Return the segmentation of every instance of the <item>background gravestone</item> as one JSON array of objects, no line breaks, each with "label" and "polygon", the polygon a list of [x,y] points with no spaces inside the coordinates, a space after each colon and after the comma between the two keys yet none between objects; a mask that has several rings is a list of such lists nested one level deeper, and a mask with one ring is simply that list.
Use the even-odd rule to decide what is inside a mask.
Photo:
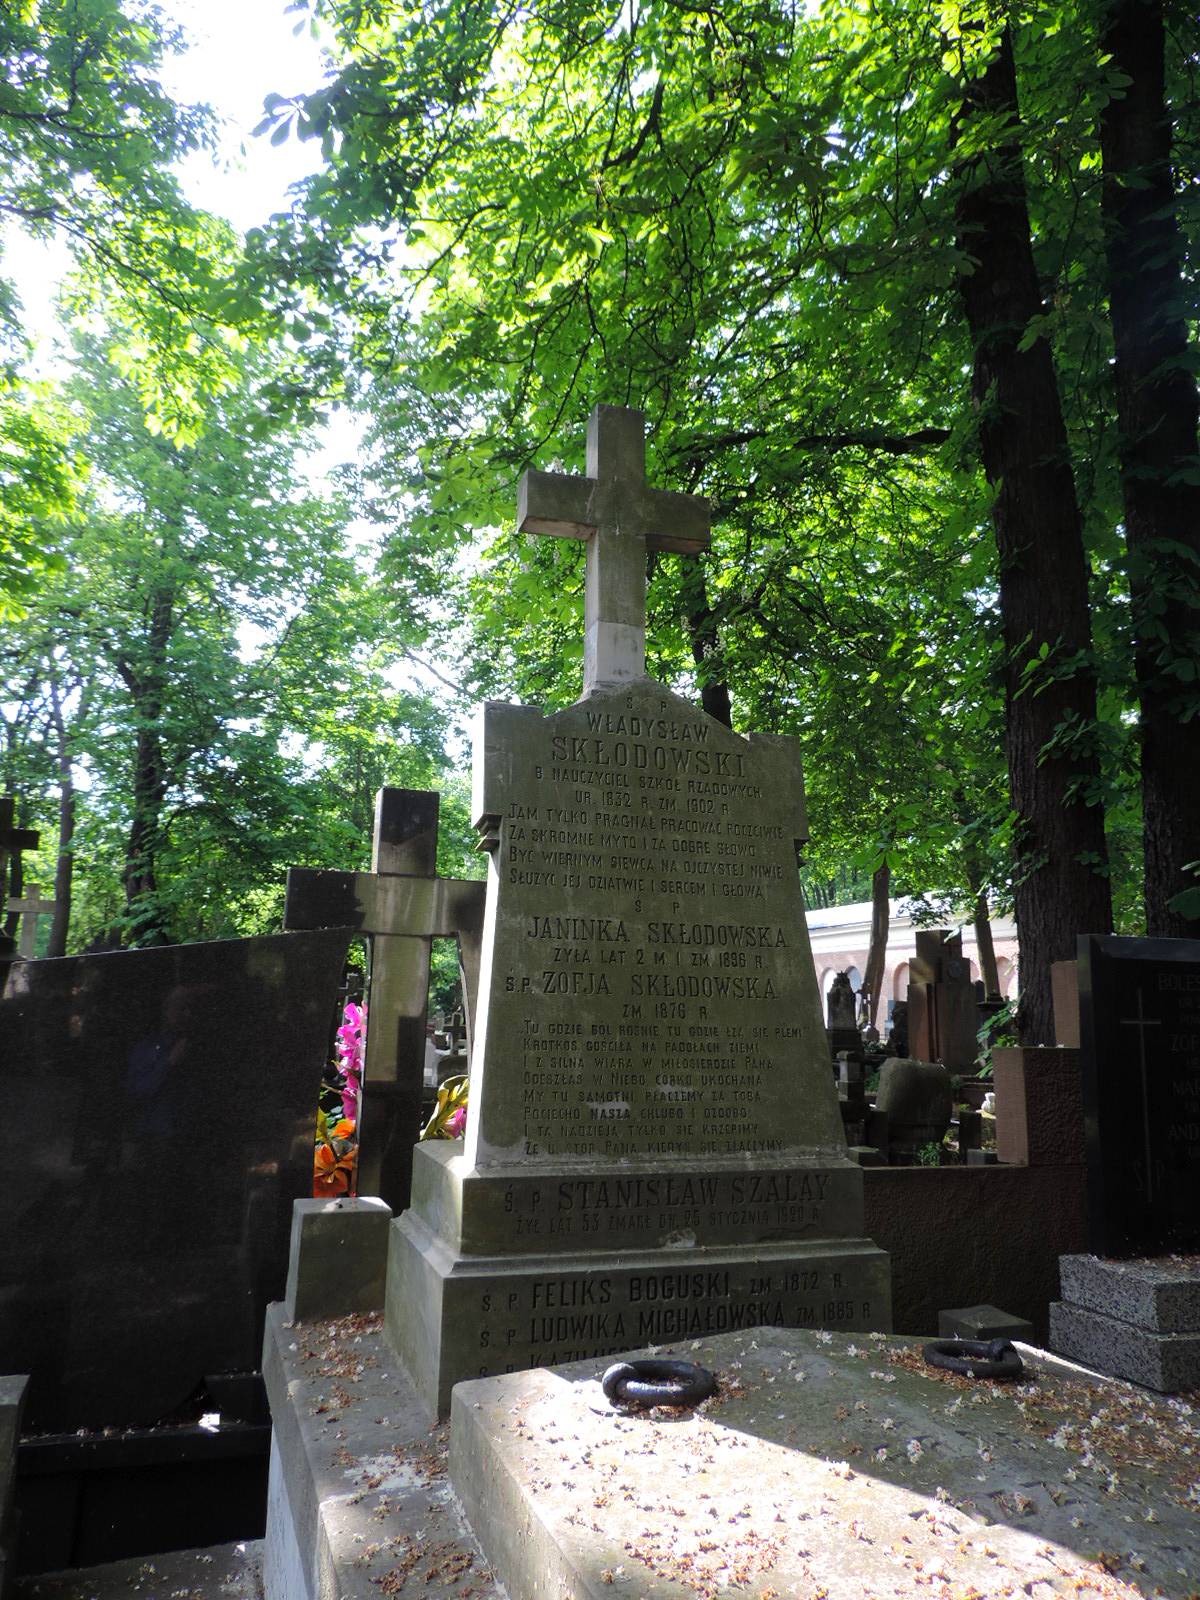
[{"label": "background gravestone", "polygon": [[13,964],[0,1004],[0,1087],[10,1120],[11,1171],[0,1238],[0,1371],[31,1374],[26,1423],[40,1429],[152,1424],[182,1405],[209,1373],[250,1372],[258,1368],[265,1308],[285,1287],[293,1201],[311,1195],[316,1106],[348,933],[321,932],[187,945]]},{"label": "background gravestone", "polygon": [[1079,942],[1079,991],[1090,1246],[1097,1255],[1122,1257],[1200,1251],[1200,941],[1082,936]]},{"label": "background gravestone", "polygon": [[916,952],[910,963],[907,1022],[910,1055],[917,1060],[942,1062],[953,1074],[973,1071],[977,1052],[977,1005],[968,962],[962,952],[962,935],[936,930],[916,932]]},{"label": "background gravestone", "polygon": [[357,1192],[377,1197],[399,1212],[410,1200],[413,1149],[421,1129],[426,1040],[426,1019],[432,940],[436,935],[456,937],[468,1026],[477,995],[484,896],[484,883],[436,876],[439,800],[437,792],[385,787],[377,792],[371,869],[369,873],[290,868],[283,925],[288,928],[348,927],[371,938],[368,1019],[359,1127]]}]

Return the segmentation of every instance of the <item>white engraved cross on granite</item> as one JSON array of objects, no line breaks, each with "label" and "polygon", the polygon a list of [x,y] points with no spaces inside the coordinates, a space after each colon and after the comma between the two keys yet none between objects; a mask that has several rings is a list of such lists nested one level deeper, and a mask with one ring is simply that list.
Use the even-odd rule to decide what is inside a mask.
[{"label": "white engraved cross on granite", "polygon": [[645,476],[644,414],[637,410],[598,404],[588,419],[586,477],[528,470],[519,485],[518,529],[524,532],[586,541],[584,692],[645,677],[645,599],[647,550],[664,550],[693,555],[710,548],[709,506],[703,497],[649,488]]}]

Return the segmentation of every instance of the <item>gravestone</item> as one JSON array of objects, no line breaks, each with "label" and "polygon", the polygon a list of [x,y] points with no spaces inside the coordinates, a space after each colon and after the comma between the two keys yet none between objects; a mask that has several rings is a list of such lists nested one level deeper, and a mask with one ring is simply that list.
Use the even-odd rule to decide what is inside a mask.
[{"label": "gravestone", "polygon": [[468,1019],[477,993],[484,883],[436,877],[439,794],[385,786],[377,793],[371,872],[359,873],[293,868],[288,873],[284,925],[293,929],[348,927],[371,936],[371,973],[359,1137],[358,1192],[381,1198],[396,1211],[409,1203],[413,1150],[421,1125],[426,1053],[426,1014],[432,939],[444,935],[457,937]]},{"label": "gravestone", "polygon": [[856,1000],[848,973],[843,971],[835,974],[827,999],[828,1032],[830,1049],[834,1057],[844,1051],[861,1052],[863,1043],[856,1015]]},{"label": "gravestone", "polygon": [[911,962],[907,1003],[909,1054],[917,1060],[940,1061],[954,1074],[973,1071],[977,1052],[977,1009],[968,962],[962,953],[962,936],[942,930],[916,932],[916,952]]},{"label": "gravestone", "polygon": [[584,699],[557,714],[492,702],[483,708],[475,740],[475,817],[490,858],[480,995],[466,1142],[422,1143],[415,1152],[412,1208],[393,1224],[386,1314],[388,1335],[429,1408],[445,1411],[455,1381],[762,1322],[864,1329],[889,1325],[890,1287],[886,1255],[863,1236],[862,1171],[847,1157],[796,869],[796,846],[806,835],[799,753],[788,738],[738,735],[644,676],[645,549],[700,550],[708,540],[704,504],[646,488],[641,413],[599,406],[589,422],[587,478],[528,473],[520,491],[523,530],[588,538]]},{"label": "gravestone", "polygon": [[11,898],[7,901],[7,912],[20,918],[20,935],[17,953],[24,959],[35,959],[37,948],[39,920],[45,916],[52,916],[57,908],[57,900],[43,897],[37,884],[28,884],[19,897]]},{"label": "gravestone", "polygon": [[1200,1241],[1200,941],[1080,937],[1078,986],[1089,1243],[1095,1255],[1059,1258],[1063,1300],[1050,1305],[1050,1343],[1055,1350],[1104,1371],[1167,1393],[1200,1386],[1200,1270],[1195,1257]]},{"label": "gravestone", "polygon": [[[0,795],[0,904],[7,902],[10,887],[15,890],[20,880],[20,874],[17,869],[17,860],[23,851],[37,849],[40,836],[38,831],[18,828],[14,825],[15,801],[11,795]],[[16,952],[15,942],[7,928],[0,927],[0,982],[7,966]]]},{"label": "gravestone", "polygon": [[31,1374],[26,1420],[38,1429],[150,1425],[179,1408],[209,1374],[250,1373],[258,1367],[265,1307],[285,1285],[293,1202],[312,1193],[315,1115],[331,1015],[349,937],[342,931],[191,944],[13,964],[0,1001],[0,1094],[22,1112],[11,1142],[20,1177],[9,1186],[0,1236],[0,1371]]},{"label": "gravestone", "polygon": [[1089,1243],[1097,1255],[1122,1257],[1200,1251],[1200,941],[1104,937],[1079,940],[1080,998],[1085,1137],[1088,1168]]}]

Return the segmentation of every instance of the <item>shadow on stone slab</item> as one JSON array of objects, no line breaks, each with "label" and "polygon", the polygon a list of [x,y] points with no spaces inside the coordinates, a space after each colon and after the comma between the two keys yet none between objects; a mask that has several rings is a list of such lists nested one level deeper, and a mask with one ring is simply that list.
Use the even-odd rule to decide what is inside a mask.
[{"label": "shadow on stone slab", "polygon": [[1063,1589],[1185,1599],[1200,1568],[1200,1533],[1188,1497],[1196,1492],[1200,1420],[1190,1408],[1162,1404],[1119,1385],[1084,1381],[1051,1358],[1036,1356],[1027,1385],[978,1384],[924,1367],[918,1348],[896,1338],[762,1329],[660,1350],[716,1369],[724,1386],[716,1399],[694,1413],[621,1415],[601,1402],[598,1362],[464,1383],[453,1392],[451,1476],[486,1556],[513,1594],[672,1596],[732,1585],[857,1600],[867,1593],[926,1597],[935,1579],[984,1594],[1012,1592],[1049,1577]]}]

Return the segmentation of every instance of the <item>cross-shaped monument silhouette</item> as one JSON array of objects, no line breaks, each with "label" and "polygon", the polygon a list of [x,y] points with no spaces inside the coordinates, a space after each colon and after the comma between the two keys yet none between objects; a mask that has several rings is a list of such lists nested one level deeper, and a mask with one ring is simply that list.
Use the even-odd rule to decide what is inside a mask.
[{"label": "cross-shaped monument silhouette", "polygon": [[644,412],[598,404],[589,416],[585,477],[528,470],[519,485],[518,528],[523,532],[584,540],[586,544],[584,694],[597,687],[638,680],[645,676],[645,602],[647,550],[663,550],[694,554],[710,548],[709,502],[700,496],[651,489],[645,479]]},{"label": "cross-shaped monument silhouette", "polygon": [[385,786],[378,791],[370,873],[290,868],[283,924],[289,930],[352,926],[372,939],[370,996],[359,1151],[358,1192],[380,1197],[398,1211],[408,1205],[414,1144],[421,1123],[426,1014],[432,938],[453,935],[458,943],[469,1030],[477,995],[485,884],[436,876],[439,794]]},{"label": "cross-shaped monument silhouette", "polygon": [[36,954],[39,920],[46,916],[52,916],[57,908],[57,901],[53,898],[44,897],[36,884],[27,884],[20,897],[10,898],[7,902],[7,911],[20,917],[20,933],[19,954],[26,959],[33,959]]}]

